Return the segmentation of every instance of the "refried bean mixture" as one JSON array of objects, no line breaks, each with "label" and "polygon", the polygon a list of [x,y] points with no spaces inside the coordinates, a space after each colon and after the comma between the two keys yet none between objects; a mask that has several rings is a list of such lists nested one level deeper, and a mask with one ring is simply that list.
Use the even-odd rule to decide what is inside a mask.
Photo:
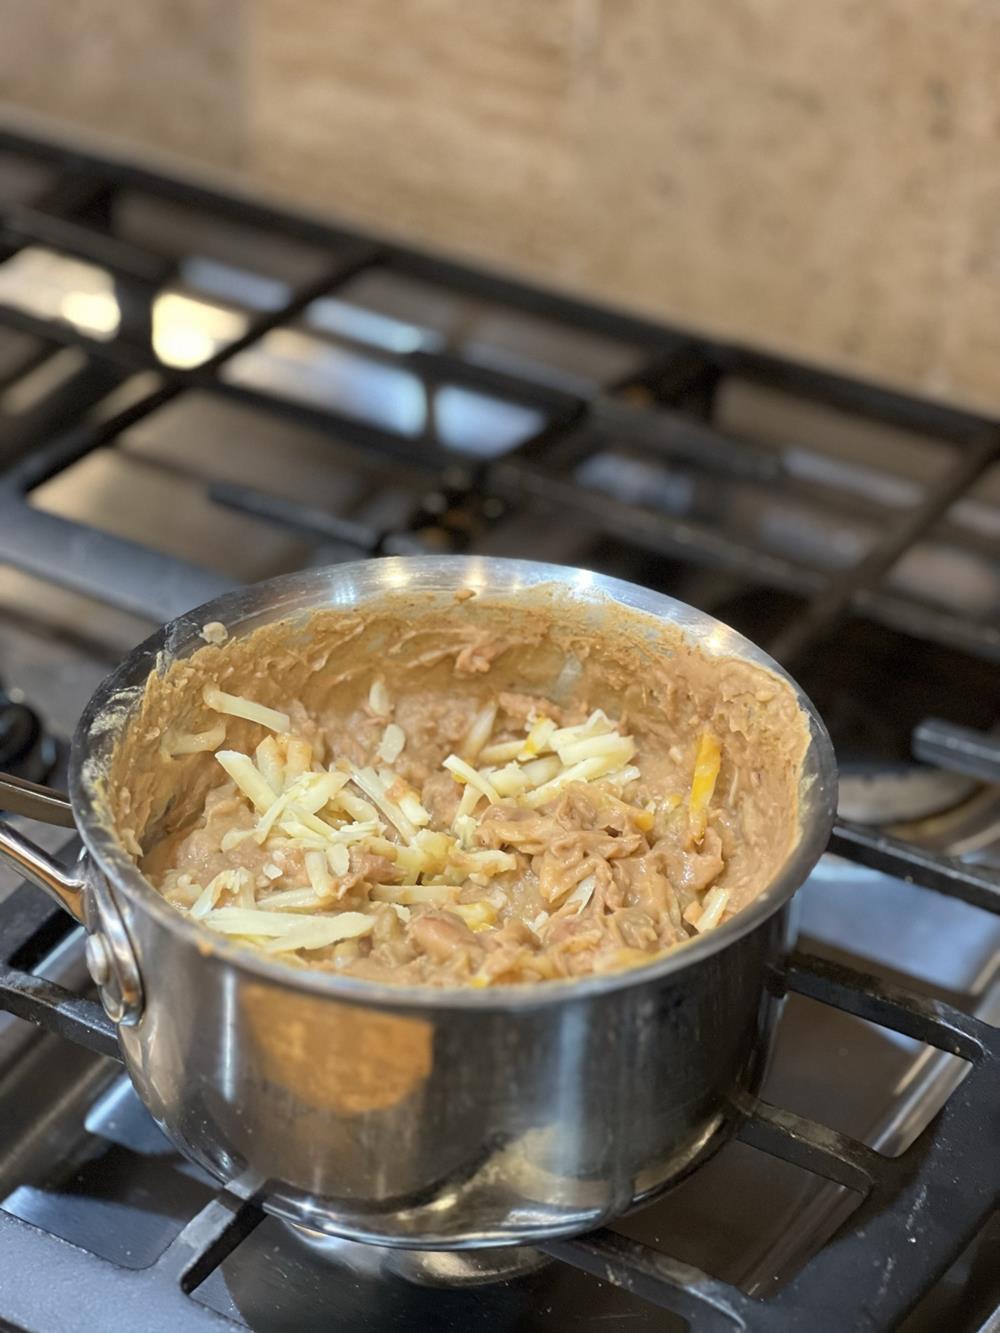
[{"label": "refried bean mixture", "polygon": [[109,796],[116,827],[150,881],[177,909],[208,928],[289,963],[385,982],[475,986],[546,981],[636,966],[725,921],[767,885],[796,840],[799,772],[808,732],[786,682],[743,661],[713,658],[688,645],[677,631],[618,608],[619,621],[599,634],[580,611],[557,603],[492,608],[477,597],[431,608],[412,598],[367,610],[319,612],[303,625],[286,622],[227,643],[221,627],[206,627],[207,647],[153,676],[112,771]]}]

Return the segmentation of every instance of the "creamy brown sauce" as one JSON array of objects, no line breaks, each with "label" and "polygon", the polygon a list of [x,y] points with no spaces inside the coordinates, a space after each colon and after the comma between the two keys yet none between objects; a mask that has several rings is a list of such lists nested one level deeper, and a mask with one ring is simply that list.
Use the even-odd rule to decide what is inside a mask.
[{"label": "creamy brown sauce", "polygon": [[[478,597],[445,603],[401,595],[370,609],[321,612],[305,622],[268,626],[245,638],[210,644],[153,678],[113,763],[108,790],[116,826],[150,880],[181,910],[189,912],[215,877],[232,869],[245,872],[217,894],[211,910],[260,907],[291,893],[310,896],[305,850],[291,839],[223,838],[252,830],[261,816],[209,752],[175,754],[193,734],[225,749],[250,755],[269,732],[258,723],[220,715],[202,701],[205,683],[289,714],[291,735],[309,750],[309,768],[376,765],[388,721],[401,728],[406,742],[390,768],[425,807],[428,829],[452,836],[463,788],[441,764],[462,747],[485,704],[497,705],[488,745],[514,744],[543,716],[560,728],[579,726],[600,709],[635,746],[624,785],[612,775],[568,784],[535,809],[508,798],[477,806],[474,831],[451,854],[446,897],[436,902],[375,900],[416,879],[392,849],[406,841],[389,823],[380,830],[381,852],[353,844],[320,902],[296,909],[307,916],[360,913],[373,919],[363,935],[277,957],[295,963],[388,982],[451,985],[542,981],[636,966],[696,935],[704,905],[724,903],[719,922],[745,907],[772,880],[798,837],[798,788],[808,729],[789,686],[771,673],[738,660],[713,658],[689,646],[674,629],[618,608],[599,611],[538,593],[500,606]],[[692,781],[704,736],[715,738],[720,760],[703,820],[692,823]],[[476,856],[487,851],[503,852],[505,869],[485,875]],[[372,710],[371,686],[382,681],[392,712]],[[322,812],[335,826],[350,817],[332,806]],[[441,871],[415,877],[424,885],[442,879]]]}]

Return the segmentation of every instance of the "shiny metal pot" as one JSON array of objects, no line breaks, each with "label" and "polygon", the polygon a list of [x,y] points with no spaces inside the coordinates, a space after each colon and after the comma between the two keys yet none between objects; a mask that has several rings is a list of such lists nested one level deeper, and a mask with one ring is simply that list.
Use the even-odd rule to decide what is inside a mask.
[{"label": "shiny metal pot", "polygon": [[274,620],[328,606],[350,606],[403,586],[452,599],[459,588],[485,589],[495,598],[549,582],[597,606],[610,600],[678,626],[713,655],[743,658],[784,674],[760,649],[710,617],[655,592],[583,571],[521,561],[432,557],[376,560],[293,575],[224,596],[170,624],[134,651],[93,696],[74,739],[70,777],[72,819],[58,795],[7,791],[1,804],[78,826],[86,852],[70,874],[7,825],[0,824],[0,853],[87,926],[87,960],[118,1033],[128,1071],[144,1104],[181,1152],[280,1217],[332,1234],[385,1244],[445,1248],[514,1243],[583,1231],[623,1212],[677,1178],[721,1144],[731,1126],[737,1098],[759,1086],[777,1014],[768,975],[785,950],[788,904],[826,845],[835,807],[836,775],[830,739],[809,700],[795,690],[812,728],[802,783],[801,836],[778,877],[752,905],[728,923],[645,968],[565,982],[484,990],[393,987],[319,971],[297,970],[212,935],[178,913],[151,888],[95,812],[94,787],[128,718],[121,701],[136,701],[160,654],[180,658],[202,646],[201,625],[219,619],[235,637]]}]

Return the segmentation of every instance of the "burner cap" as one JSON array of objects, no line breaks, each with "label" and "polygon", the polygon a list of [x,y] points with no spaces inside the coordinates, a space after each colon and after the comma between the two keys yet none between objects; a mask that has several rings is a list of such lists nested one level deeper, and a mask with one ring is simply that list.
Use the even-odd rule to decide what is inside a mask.
[{"label": "burner cap", "polygon": [[0,685],[0,770],[31,781],[40,782],[48,776],[54,766],[57,754],[55,742],[47,735],[38,714],[27,705],[9,694]]},{"label": "burner cap", "polygon": [[853,822],[869,825],[908,823],[948,811],[966,799],[977,784],[969,778],[919,764],[871,765],[846,763],[840,773],[838,809],[841,816]]}]

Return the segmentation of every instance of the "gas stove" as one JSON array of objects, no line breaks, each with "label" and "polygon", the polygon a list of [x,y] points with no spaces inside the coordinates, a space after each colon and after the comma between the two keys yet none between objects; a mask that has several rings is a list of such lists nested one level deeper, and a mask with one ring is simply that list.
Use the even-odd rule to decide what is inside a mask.
[{"label": "gas stove", "polygon": [[523,1251],[463,1255],[385,1250],[296,1231],[227,1192],[176,1154],[135,1098],[118,1062],[114,1031],[89,990],[79,931],[8,873],[0,882],[0,1326],[37,1330],[364,1329],[762,1329],[982,1330],[999,1327],[1000,1104],[1000,743],[1000,435],[995,421],[554,295],[377,238],[7,132],[0,149],[0,766],[58,784],[68,736],[89,693],[120,656],[157,624],[231,586],[303,566],[399,553],[455,551],[545,559],[619,575],[699,605],[769,648],[797,674],[830,725],[843,771],[841,815],[829,852],[798,898],[800,948],[782,981],[788,994],[762,1101],[746,1107],[736,1140],[662,1198],[599,1233]]}]

